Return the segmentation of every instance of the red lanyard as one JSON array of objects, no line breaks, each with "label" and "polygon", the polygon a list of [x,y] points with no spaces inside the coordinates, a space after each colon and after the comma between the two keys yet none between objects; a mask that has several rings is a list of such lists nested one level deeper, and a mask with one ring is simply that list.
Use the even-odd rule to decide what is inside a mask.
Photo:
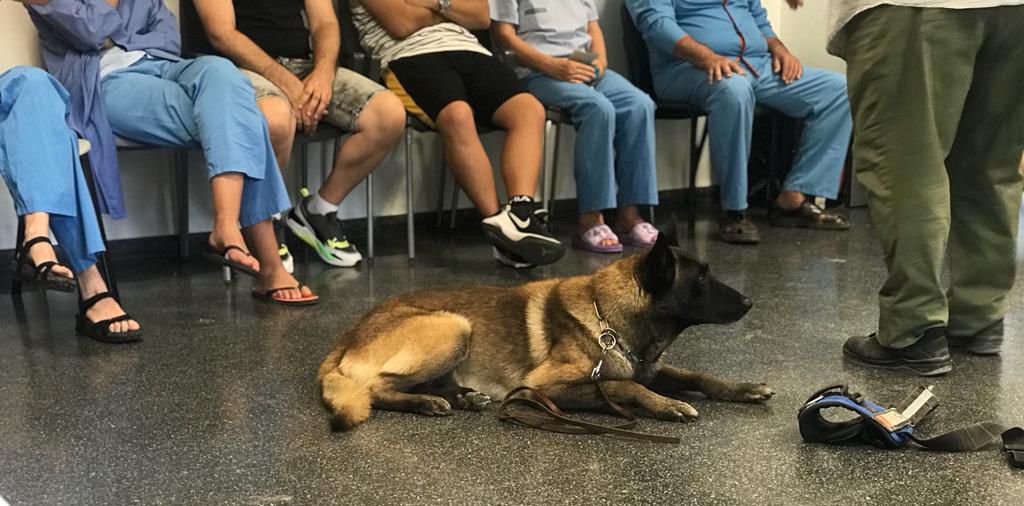
[{"label": "red lanyard", "polygon": [[734,28],[740,40],[740,52],[736,60],[748,68],[755,77],[760,77],[759,72],[748,62],[744,56],[744,54],[746,47],[746,40],[735,19],[729,10],[728,6],[729,0],[723,0],[722,5]]}]

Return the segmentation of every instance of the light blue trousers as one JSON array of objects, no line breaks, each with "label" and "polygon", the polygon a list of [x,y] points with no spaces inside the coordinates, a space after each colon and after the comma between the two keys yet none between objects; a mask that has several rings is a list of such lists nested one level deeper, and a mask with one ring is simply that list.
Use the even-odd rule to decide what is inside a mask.
[{"label": "light blue trousers", "polygon": [[711,84],[705,71],[681,63],[673,67],[655,72],[655,89],[660,100],[692,104],[708,112],[710,153],[714,175],[721,188],[721,202],[724,209],[737,211],[747,209],[747,175],[755,104],[760,103],[791,117],[804,119],[804,129],[796,157],[783,185],[784,190],[801,192],[808,195],[833,198],[837,195],[852,128],[852,121],[847,96],[845,76],[834,72],[805,66],[802,78],[788,85],[772,70],[771,58],[751,58],[750,62],[758,71],[759,77],[746,68],[743,76],[736,75]]},{"label": "light blue trousers", "polygon": [[148,145],[203,149],[210,178],[227,173],[242,173],[245,177],[239,221],[242,227],[251,226],[289,208],[290,202],[273,151],[265,119],[256,105],[252,85],[230,61],[219,57],[205,56],[200,58],[175,62],[158,59],[146,58],[128,67],[108,74],[102,81],[103,104],[113,130],[120,137]]},{"label": "light blue trousers", "polygon": [[97,254],[105,250],[97,219],[79,159],[77,136],[66,124],[68,94],[56,80],[42,70],[31,67],[16,67],[0,75],[0,172],[12,196],[18,216],[40,212],[49,213],[49,223],[67,262],[76,274],[95,264]]},{"label": "light blue trousers", "polygon": [[562,108],[570,115],[577,134],[575,149],[575,176],[579,209],[583,213],[631,205],[654,205],[658,203],[655,156],[654,105],[650,98],[617,73],[609,70],[596,86],[568,83],[536,72],[523,79],[527,89],[546,105]]}]

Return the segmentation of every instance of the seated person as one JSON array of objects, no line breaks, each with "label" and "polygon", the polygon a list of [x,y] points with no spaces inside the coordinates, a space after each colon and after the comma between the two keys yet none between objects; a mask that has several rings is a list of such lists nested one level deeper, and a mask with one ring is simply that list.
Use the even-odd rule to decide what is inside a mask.
[{"label": "seated person", "polygon": [[[116,217],[124,215],[113,134],[146,145],[203,149],[212,187],[214,225],[208,241],[217,259],[234,269],[256,277],[253,296],[280,304],[299,305],[314,303],[318,298],[284,270],[270,217],[291,207],[274,156],[265,121],[255,103],[251,84],[227,59],[210,56],[187,60],[179,57],[180,39],[176,21],[161,0],[32,0],[34,5],[26,6],[39,32],[45,64],[72,94],[71,125],[95,146],[90,159],[98,173],[99,190],[107,210]],[[252,255],[246,250],[246,238],[253,249]]]},{"label": "seated person", "polygon": [[[44,288],[61,291],[80,291],[82,313],[77,316],[76,329],[78,333],[101,342],[118,343],[136,341],[141,338],[140,326],[108,291],[108,287],[96,266],[97,254],[105,250],[97,218],[79,160],[77,137],[64,122],[68,109],[68,95],[58,82],[42,70],[30,67],[16,67],[0,75],[0,172],[14,201],[17,214],[24,221],[25,240],[18,248],[12,274],[16,279],[41,284]],[[60,264],[48,235],[52,229],[70,265]]]},{"label": "seated person", "polygon": [[332,0],[195,0],[195,6],[215,49],[241,67],[255,87],[258,106],[266,116],[279,166],[287,167],[297,127],[306,133],[312,133],[321,119],[351,134],[339,147],[331,173],[316,193],[304,196],[288,215],[287,225],[296,236],[313,248],[323,261],[331,266],[352,267],[363,260],[359,250],[348,241],[337,216],[339,204],[387,155],[405,130],[405,110],[400,100],[380,85],[355,72],[337,66],[340,43],[339,27]]},{"label": "seated person", "polygon": [[755,103],[763,104],[788,116],[804,119],[804,131],[793,165],[769,214],[772,225],[844,230],[850,227],[845,218],[825,211],[813,203],[812,196],[836,198],[852,129],[845,78],[837,73],[803,66],[786,48],[773,31],[760,0],[695,1],[689,0],[626,0],[626,4],[650,51],[655,91],[659,100],[692,104],[707,112],[712,166],[721,188],[721,202],[724,212],[720,224],[721,239],[734,243],[758,243],[760,238],[756,227],[747,219],[747,171]]},{"label": "seated person", "polygon": [[[494,256],[501,263],[519,268],[555,262],[564,254],[565,248],[546,228],[546,212],[532,201],[540,171],[545,111],[538,101],[525,91],[513,72],[498,61],[479,42],[469,29],[485,29],[490,25],[488,0],[351,0],[351,10],[364,47],[380,60],[387,87],[401,99],[410,113],[439,131],[443,138],[446,160],[458,182],[484,217],[483,228],[494,246]],[[509,200],[504,206],[499,206],[491,164],[479,138],[477,127],[507,130],[501,167]]]},{"label": "seated person", "polygon": [[[491,0],[492,32],[500,45],[514,53],[517,61],[523,67],[517,70],[527,89],[546,105],[558,107],[569,114],[577,131],[575,154],[575,175],[580,216],[573,245],[584,250],[606,253],[622,252],[624,244],[641,247],[652,247],[659,231],[640,217],[637,207],[656,205],[658,200],[655,159],[654,106],[650,98],[617,73],[608,69],[604,38],[592,0]],[[602,209],[617,208],[614,231],[605,224]],[[581,62],[572,59],[585,55]],[[585,61],[593,56],[592,64]]]}]

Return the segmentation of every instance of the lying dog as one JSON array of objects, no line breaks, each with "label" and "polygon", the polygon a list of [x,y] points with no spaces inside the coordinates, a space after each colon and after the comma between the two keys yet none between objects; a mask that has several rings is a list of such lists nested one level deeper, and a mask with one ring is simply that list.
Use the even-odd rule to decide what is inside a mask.
[{"label": "lying dog", "polygon": [[[757,403],[771,398],[774,392],[764,384],[722,382],[709,375],[672,367],[659,361],[662,354],[684,329],[701,323],[733,323],[745,315],[752,305],[751,300],[711,276],[706,265],[685,255],[662,234],[648,254],[624,258],[590,275],[533,282],[513,288],[483,287],[414,292],[386,299],[345,334],[317,372],[324,404],[332,411],[332,428],[345,431],[367,420],[373,408],[433,415],[449,415],[453,407],[477,411],[517,386],[526,385],[545,393],[561,407],[569,409],[600,409],[606,406],[591,376],[596,364],[603,359],[599,380],[609,399],[644,416],[673,421],[686,421],[699,415],[692,406],[676,398],[686,391],[699,391],[714,399]],[[599,339],[603,322],[618,334],[616,345],[603,355]]]}]

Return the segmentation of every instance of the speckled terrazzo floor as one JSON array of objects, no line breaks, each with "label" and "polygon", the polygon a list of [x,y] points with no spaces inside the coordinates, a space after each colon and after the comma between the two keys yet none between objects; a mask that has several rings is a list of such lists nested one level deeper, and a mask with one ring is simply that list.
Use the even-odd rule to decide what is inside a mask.
[{"label": "speckled terrazzo floor", "polygon": [[[689,426],[644,420],[641,430],[683,437],[681,445],[662,445],[549,433],[501,424],[491,411],[436,418],[377,412],[369,423],[348,434],[329,433],[313,376],[333,337],[383,296],[415,289],[471,283],[513,284],[536,278],[589,272],[607,259],[573,251],[556,265],[524,274],[505,270],[489,259],[489,249],[475,234],[457,239],[426,230],[420,234],[420,257],[412,267],[401,254],[403,235],[380,239],[395,253],[355,270],[324,270],[312,262],[301,271],[326,300],[317,308],[296,311],[265,306],[250,299],[245,282],[226,287],[215,270],[197,261],[179,269],[172,264],[121,265],[122,289],[131,310],[146,325],[147,339],[136,346],[108,347],[74,337],[72,326],[73,297],[28,293],[17,311],[5,294],[0,301],[0,496],[12,505],[374,505],[665,504],[809,505],[894,504],[1020,505],[1024,500],[1024,473],[1010,469],[996,451],[953,454],[810,446],[800,443],[794,416],[799,405],[816,388],[845,381],[878,399],[896,401],[920,379],[846,366],[839,348],[848,334],[872,331],[883,266],[865,211],[853,211],[854,231],[837,233],[761,228],[766,240],[757,247],[730,246],[708,239],[715,227],[707,223],[683,246],[709,260],[718,276],[754,298],[755,308],[739,325],[690,329],[668,352],[669,361],[732,378],[769,382],[779,393],[766,407],[694,401],[702,420]],[[925,434],[980,420],[1024,424],[1024,322],[1016,311],[1007,318],[1007,341],[1002,359],[955,355],[954,373],[931,381],[944,404],[921,429]],[[559,234],[568,237],[572,225],[558,222]],[[1024,304],[1019,289],[1013,295],[1013,308]]]}]

